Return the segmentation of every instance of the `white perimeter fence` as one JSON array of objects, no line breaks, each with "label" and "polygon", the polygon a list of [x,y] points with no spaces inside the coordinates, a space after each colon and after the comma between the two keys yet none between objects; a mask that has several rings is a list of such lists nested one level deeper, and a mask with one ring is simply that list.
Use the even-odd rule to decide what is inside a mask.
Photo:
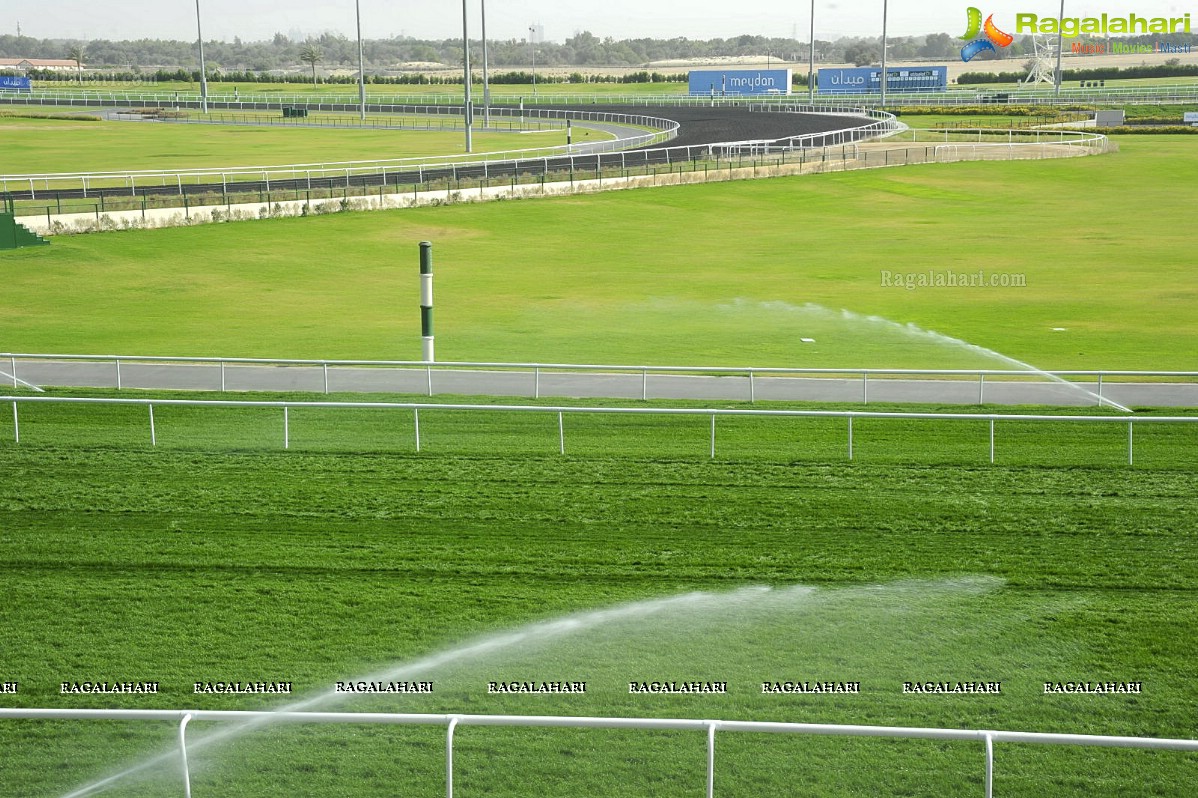
[{"label": "white perimeter fence", "polygon": [[[547,173],[553,170],[584,170],[601,167],[626,169],[639,165],[684,163],[714,156],[730,146],[734,152],[741,143],[665,147],[646,151],[640,148],[667,142],[677,136],[680,124],[672,120],[635,114],[544,109],[527,112],[543,119],[584,121],[646,128],[644,135],[562,147],[534,148],[486,153],[364,161],[270,165],[165,171],[151,170],[94,173],[0,174],[0,192],[29,192],[31,200],[61,191],[82,191],[85,198],[91,189],[119,187],[135,197],[138,190],[171,188],[183,195],[190,186],[226,193],[240,184],[259,184],[268,192],[274,187],[292,189],[350,185],[355,179],[376,178],[387,184],[387,177],[403,174],[422,184],[429,176],[457,180],[464,174],[487,179],[526,171]],[[860,123],[838,130],[773,140],[773,152],[840,145],[893,133],[904,128],[892,114],[856,106],[751,106],[749,110],[860,116]]]},{"label": "white perimeter fence", "polygon": [[691,731],[707,733],[706,797],[715,798],[715,741],[717,732],[731,732],[909,739],[973,742],[984,744],[984,798],[993,798],[995,743],[1042,744],[1198,752],[1198,740],[932,728],[709,720],[547,716],[393,714],[385,713],[280,712],[178,710],[112,710],[0,709],[0,719],[156,721],[176,723],[184,797],[191,798],[191,788],[186,731],[190,721],[237,722],[247,727],[276,722],[331,724],[426,725],[446,726],[446,798],[454,795],[454,732],[459,726],[480,726]]},{"label": "white perimeter fence", "polygon": [[559,452],[566,454],[565,415],[682,416],[710,417],[709,457],[716,458],[716,418],[802,418],[843,419],[847,421],[847,458],[854,459],[854,419],[869,419],[957,421],[989,422],[989,462],[995,463],[997,422],[1126,424],[1127,430],[1127,464],[1134,465],[1134,425],[1139,424],[1198,424],[1198,416],[1101,416],[961,413],[911,413],[856,411],[785,410],[740,410],[734,409],[553,406],[366,402],[306,402],[70,397],[26,396],[0,397],[0,402],[11,402],[14,442],[21,442],[20,404],[30,404],[142,406],[148,410],[148,437],[152,446],[158,446],[158,429],[155,419],[155,407],[249,408],[282,410],[281,446],[290,449],[292,428],[290,414],[291,409],[327,409],[346,410],[381,409],[413,412],[415,451],[421,452],[420,411],[556,414]]},{"label": "white perimeter fence", "polygon": [[[972,105],[976,104],[1023,105],[1174,103],[1192,102],[1198,99],[1198,86],[1190,84],[1139,86],[1081,86],[1082,81],[1063,81],[1059,91],[1054,88],[1009,88],[999,85],[943,91],[903,91],[887,89],[887,106],[920,105]],[[56,106],[85,106],[100,103],[150,107],[199,106],[201,97],[198,91],[166,91],[148,83],[146,91],[69,88],[38,90],[13,96],[12,102]],[[712,96],[708,94],[583,94],[555,93],[532,95],[503,93],[491,93],[491,109],[520,105],[586,105],[598,100],[607,104],[652,106],[669,105],[703,105],[736,106],[746,104],[745,96]],[[289,105],[331,110],[358,109],[360,100],[356,93],[334,94],[256,94],[250,91],[236,94],[225,92],[208,93],[209,107],[232,108],[279,107]],[[380,106],[408,104],[440,104],[460,106],[464,97],[460,86],[457,91],[372,93],[367,96],[368,112]],[[788,103],[799,97],[821,105],[842,105],[848,100],[880,106],[880,92],[847,95],[810,93],[806,87],[794,87],[790,95],[760,95],[748,99],[756,103]]]},{"label": "white perimeter fence", "polygon": [[[427,156],[363,161],[311,163],[172,170],[137,170],[114,172],[23,174],[0,175],[0,193],[27,190],[33,195],[82,189],[85,197],[91,188],[121,186],[135,196],[138,188],[174,186],[180,195],[187,186],[218,186],[227,191],[230,183],[261,182],[268,191],[273,183],[302,181],[311,189],[313,181],[344,180],[347,184],[355,177],[379,175],[385,181],[387,175],[416,173],[423,183],[423,173],[468,167],[487,168],[493,164],[551,159],[582,151],[590,155],[638,148],[669,141],[677,136],[680,124],[671,120],[637,114],[540,109],[527,112],[539,119],[579,121],[642,128],[646,131],[638,136],[574,145],[440,156]],[[393,113],[413,113],[416,109],[398,108]]]},{"label": "white perimeter fence", "polygon": [[[722,392],[718,398],[756,402],[760,384],[783,378],[859,378],[861,390],[843,400],[870,403],[870,380],[927,377],[963,384],[965,380],[977,382],[976,404],[986,404],[987,378],[1005,383],[1015,379],[1069,389],[1073,398],[1086,398],[1097,406],[1113,404],[1104,393],[1110,384],[1137,385],[1163,384],[1142,381],[1172,380],[1174,385],[1189,386],[1198,381],[1198,371],[1068,370],[1056,371],[997,369],[824,368],[615,365],[466,361],[412,361],[248,358],[0,353],[0,363],[7,361],[7,373],[0,365],[0,381],[40,391],[37,384],[102,388],[148,388],[216,391],[289,390],[312,392],[407,392],[418,379],[421,393],[455,392],[448,386],[435,385],[434,375],[486,373],[503,394],[542,398],[543,379],[587,375],[621,377],[638,383],[630,393],[625,385],[611,397],[648,399],[656,398],[650,390],[650,378],[692,376],[736,378],[743,384],[738,395]],[[73,379],[64,371],[51,375],[44,370],[60,363],[64,369],[81,369]],[[1072,381],[1081,378],[1089,381],[1089,387]],[[46,377],[36,380],[33,368]],[[282,378],[272,388],[272,377]]]}]

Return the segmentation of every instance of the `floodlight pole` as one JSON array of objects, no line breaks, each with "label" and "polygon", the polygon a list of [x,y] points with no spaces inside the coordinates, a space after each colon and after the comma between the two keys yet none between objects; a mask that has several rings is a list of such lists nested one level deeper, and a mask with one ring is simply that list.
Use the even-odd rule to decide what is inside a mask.
[{"label": "floodlight pole", "polygon": [[1063,79],[1062,65],[1063,39],[1064,0],[1061,0],[1058,22],[1058,42],[1056,64],[1056,68],[1054,77],[1055,89],[1055,97],[1059,98]]},{"label": "floodlight pole", "polygon": [[884,109],[886,103],[887,69],[887,45],[888,41],[887,34],[888,8],[887,0],[883,0],[883,19],[882,42],[880,83],[881,87],[881,105]]},{"label": "floodlight pole", "polygon": [[427,362],[434,362],[433,297],[432,243],[426,241],[419,244],[420,254],[420,295],[422,338],[422,361]]},{"label": "floodlight pole", "polygon": [[206,73],[206,66],[204,54],[202,31],[200,13],[200,1],[196,0],[197,33],[199,48],[200,70],[201,108],[202,113],[207,114],[208,110],[208,99]]},{"label": "floodlight pole", "polygon": [[486,30],[486,19],[485,0],[481,0],[481,12],[482,26],[481,30],[483,51],[483,75],[484,128],[490,128],[490,109],[489,72],[488,41]]},{"label": "floodlight pole", "polygon": [[464,116],[465,138],[465,152],[472,153],[472,120],[471,77],[468,30],[467,0],[462,0],[463,33],[464,71]]},{"label": "floodlight pole", "polygon": [[532,91],[534,99],[534,102],[537,94],[536,83],[536,62],[535,58],[536,54],[536,47],[534,39],[535,26],[529,26],[529,41],[532,54]]},{"label": "floodlight pole", "polygon": [[359,60],[359,100],[360,120],[364,125],[366,117],[366,108],[364,74],[364,57],[360,8],[360,0],[355,0],[357,24],[358,62]]},{"label": "floodlight pole", "polygon": [[809,92],[809,104],[814,104],[814,73],[815,51],[814,24],[815,0],[811,0],[810,27],[810,41],[809,64],[808,80]]}]

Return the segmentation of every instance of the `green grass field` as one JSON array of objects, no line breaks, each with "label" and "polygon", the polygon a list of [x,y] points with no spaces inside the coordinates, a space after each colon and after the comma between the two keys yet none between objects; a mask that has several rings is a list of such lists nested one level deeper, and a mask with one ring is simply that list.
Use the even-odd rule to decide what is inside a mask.
[{"label": "green grass field", "polygon": [[[1194,738],[1198,573],[1198,431],[1193,426],[1137,425],[1135,467],[1126,465],[1126,425],[999,424],[996,464],[989,464],[986,422],[857,421],[851,463],[842,419],[720,419],[717,457],[708,457],[708,417],[567,416],[567,454],[558,454],[557,416],[422,410],[419,454],[410,411],[292,409],[286,452],[280,410],[156,408],[157,447],[151,447],[145,408],[21,405],[17,444],[6,403],[0,419],[0,683],[19,682],[3,706],[252,709],[285,706],[283,697],[194,695],[195,681],[292,681],[296,700],[317,699],[343,679],[434,680],[432,695],[319,700],[308,707],[360,711],[648,716],[950,727]],[[0,349],[26,351],[418,358],[416,242],[434,240],[439,359],[923,367],[996,365],[978,352],[923,332],[931,329],[1047,367],[1198,369],[1197,280],[1189,263],[1193,140],[1167,136],[1121,140],[1118,154],[1058,161],[951,164],[594,195],[55,238],[51,247],[0,253]],[[194,794],[237,797],[445,795],[444,728],[270,726],[192,753]],[[454,793],[465,797],[702,795],[703,733],[458,729]],[[716,794],[734,796],[981,795],[981,744],[722,734],[717,739]],[[172,749],[171,724],[0,721],[0,798],[52,798]],[[1195,754],[998,745],[995,794],[1061,798],[1192,795]],[[930,269],[1026,276],[1025,288],[884,287],[881,270],[916,274]],[[175,755],[103,794],[139,798],[181,794]],[[631,696],[630,680],[727,680],[726,696]],[[583,696],[489,696],[490,680],[586,680]],[[162,692],[142,698],[60,695],[61,682],[157,680]],[[861,695],[763,696],[761,681],[860,681]],[[1002,681],[1001,696],[904,695],[904,681]],[[1044,682],[1142,682],[1139,695],[1044,695]],[[193,744],[218,727],[192,723]]]},{"label": "green grass field", "polygon": [[[1182,501],[1195,487],[1194,430],[1163,426],[1142,433],[1139,466],[1120,464],[1121,428],[1060,428],[1048,443],[1041,428],[1005,428],[999,464],[983,464],[983,425],[882,422],[858,426],[858,460],[845,463],[841,423],[721,422],[722,454],[706,458],[706,419],[569,417],[570,454],[559,456],[549,417],[424,412],[421,455],[412,450],[410,413],[293,411],[293,449],[280,451],[277,411],[159,409],[159,449],[149,448],[142,409],[23,407],[21,444],[0,431],[0,547],[5,565],[5,678],[22,684],[14,706],[278,707],[286,700],[193,695],[193,682],[223,679],[292,681],[298,701],[365,673],[436,681],[433,696],[322,702],[319,709],[698,717],[1191,737],[1195,688],[1186,677],[1197,631],[1194,509]],[[702,784],[703,735],[462,729],[457,784],[463,795],[689,795]],[[433,730],[302,727],[257,732],[196,759],[196,789],[232,796],[332,795],[437,794],[443,791],[443,744]],[[892,794],[939,796],[980,790],[981,750],[974,745],[770,738],[720,736],[717,782],[721,795],[782,794],[796,783],[822,796]],[[55,795],[164,749],[171,736],[165,725],[1,723],[0,796]],[[1188,795],[1193,756],[1000,746],[998,788],[1021,796]],[[695,590],[711,594],[567,632],[538,631],[520,644],[408,672],[397,666],[495,632],[626,602],[682,596]],[[62,697],[58,682],[102,678],[159,680],[162,694],[140,699]],[[631,696],[626,682],[668,678],[729,681],[729,694],[708,698]],[[495,679],[587,680],[586,696],[494,697],[484,687]],[[903,695],[904,680],[1002,680],[1002,696],[938,697]],[[792,679],[860,681],[859,696],[764,697],[759,682]],[[1045,696],[1043,681],[1141,681],[1139,696]],[[176,771],[160,768],[115,795],[170,795]]]},{"label": "green grass field", "polygon": [[[975,352],[911,330],[910,323],[1046,368],[1198,369],[1198,323],[1192,309],[1198,288],[1190,258],[1187,186],[1195,176],[1194,142],[1183,137],[1123,138],[1118,154],[1078,159],[936,165],[570,197],[59,238],[50,247],[2,254],[7,289],[0,297],[0,338],[8,351],[136,354],[418,359],[417,242],[435,242],[438,356],[447,360],[863,367],[970,367],[999,365]],[[927,272],[982,273],[987,287],[906,289],[894,276]],[[1022,275],[1025,287],[989,287],[1004,276]]]},{"label": "green grass field", "polygon": [[[7,174],[33,174],[186,169],[394,159],[465,153],[464,134],[460,131],[415,131],[376,129],[225,125],[196,125],[126,122],[88,122],[0,117],[0,131],[4,132]],[[527,133],[475,131],[473,141],[475,152],[494,152],[565,146],[565,130],[547,130]],[[578,142],[608,138],[608,134],[579,127],[573,139]]]}]

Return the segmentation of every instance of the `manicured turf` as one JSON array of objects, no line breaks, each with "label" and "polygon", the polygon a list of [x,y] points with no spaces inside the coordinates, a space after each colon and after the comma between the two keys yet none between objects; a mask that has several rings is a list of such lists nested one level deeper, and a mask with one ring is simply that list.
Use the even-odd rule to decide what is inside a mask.
[{"label": "manicured turf", "polygon": [[[22,407],[22,443],[0,432],[0,562],[4,562],[4,678],[22,684],[8,706],[279,707],[287,699],[194,695],[196,680],[286,680],[304,700],[353,677],[436,681],[433,695],[349,700],[316,706],[356,710],[650,716],[915,725],[1191,737],[1196,565],[1195,469],[1193,432],[1161,427],[1137,468],[1119,464],[1120,430],[1016,430],[998,465],[983,464],[981,426],[876,425],[859,433],[859,461],[845,463],[841,426],[819,422],[721,425],[722,454],[707,459],[705,419],[619,421],[570,417],[570,454],[557,455],[555,423],[546,417],[422,413],[423,453],[412,452],[410,413],[292,411],[293,450],[280,452],[277,412],[159,409],[159,449],[150,449],[141,408]],[[457,770],[461,795],[691,794],[703,785],[703,734],[461,730]],[[305,727],[254,733],[208,757],[196,751],[196,790],[235,796],[328,795],[443,794],[443,731]],[[776,794],[800,785],[822,796],[963,794],[981,790],[981,746],[725,736],[718,738],[717,785],[722,795]],[[0,723],[0,796],[53,796],[166,748],[172,730],[157,725]],[[1010,746],[998,747],[1001,792],[1036,796],[1189,795],[1193,756]],[[514,645],[402,674],[395,666],[525,623],[699,590],[714,594],[631,611],[625,619],[582,618],[574,631],[541,629]],[[61,696],[61,681],[156,679],[163,692],[147,698]],[[488,680],[587,680],[583,696],[496,696],[485,693]],[[629,680],[727,680],[727,696],[630,696]],[[1003,681],[1001,696],[904,696],[903,681],[976,680]],[[759,683],[778,680],[860,681],[861,696],[765,696]],[[1143,681],[1141,696],[1046,696],[1043,681]],[[164,793],[178,783],[173,761],[155,774]],[[147,785],[117,795],[159,795]],[[213,729],[197,723],[193,741]]]},{"label": "manicured turf", "polygon": [[[4,130],[6,174],[32,174],[184,169],[391,159],[465,153],[464,134],[460,131],[413,131],[340,128],[225,125],[196,125],[128,122],[64,122],[53,120],[0,117],[0,129]],[[566,131],[538,131],[530,134],[476,132],[472,141],[477,152],[565,146]],[[606,134],[579,128],[575,140],[604,138]]]},{"label": "manicured turf", "polygon": [[[6,287],[0,298],[0,339],[9,351],[418,359],[417,242],[435,242],[437,350],[441,360],[889,367],[999,367],[1002,363],[905,327],[912,324],[1004,353],[1042,368],[1198,369],[1198,282],[1190,259],[1188,187],[1198,170],[1194,140],[1166,136],[1122,139],[1115,155],[1060,160],[933,165],[562,198],[58,238],[50,247],[1,254]],[[928,272],[1022,278],[1026,287],[905,288],[895,276]]]},{"label": "manicured turf", "polygon": [[[752,719],[1194,737],[1197,445],[1192,427],[1136,426],[1136,466],[1126,466],[1126,427],[999,424],[997,464],[989,465],[985,422],[857,422],[850,464],[843,420],[720,420],[714,460],[708,418],[566,417],[564,457],[555,416],[421,411],[421,453],[410,411],[292,409],[285,452],[281,411],[156,409],[157,448],[150,447],[146,408],[20,407],[21,441],[0,421],[1,682],[21,682],[4,706],[280,707],[286,698],[194,695],[195,681],[290,681],[305,700],[353,677],[435,681],[434,694],[312,704],[333,709]],[[438,352],[442,359],[763,363],[782,365],[980,365],[982,355],[904,326],[909,321],[1049,367],[1196,368],[1187,192],[1195,166],[1187,139],[1129,140],[1118,155],[1056,162],[960,164],[578,197],[54,239],[51,248],[0,254],[0,343],[11,350],[417,358],[416,241],[436,241]],[[444,728],[272,727],[192,755],[196,796],[444,795]],[[677,796],[702,794],[704,734],[466,729],[457,730],[456,795]],[[719,734],[715,783],[718,795],[927,796],[981,794],[982,745]],[[54,796],[171,748],[171,724],[0,722],[0,797]],[[996,795],[1067,796],[1192,795],[1195,755],[998,745]],[[883,288],[879,272],[934,269],[1027,275],[1027,288]],[[162,693],[144,698],[60,695],[63,680],[158,680]],[[576,624],[533,627],[509,644],[405,671],[399,665],[574,612]],[[485,691],[489,680],[587,680],[583,696],[493,696]],[[727,696],[631,696],[629,681],[727,680]],[[1002,681],[1001,696],[903,695],[903,681]],[[108,795],[179,795],[176,755]],[[860,681],[861,695],[765,696],[761,681]],[[1141,695],[1045,696],[1044,682],[1142,681]],[[587,612],[660,599],[611,618]],[[193,744],[215,727],[192,724]]]}]

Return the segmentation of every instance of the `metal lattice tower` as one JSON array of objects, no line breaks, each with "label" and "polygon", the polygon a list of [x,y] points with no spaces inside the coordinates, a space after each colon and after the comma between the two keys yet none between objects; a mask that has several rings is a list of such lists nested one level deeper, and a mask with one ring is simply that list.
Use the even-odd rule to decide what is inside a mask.
[{"label": "metal lattice tower", "polygon": [[1055,84],[1055,69],[1057,40],[1051,37],[1033,36],[1034,53],[1032,67],[1027,77],[1022,81],[1022,85],[1033,85],[1041,83]]}]

